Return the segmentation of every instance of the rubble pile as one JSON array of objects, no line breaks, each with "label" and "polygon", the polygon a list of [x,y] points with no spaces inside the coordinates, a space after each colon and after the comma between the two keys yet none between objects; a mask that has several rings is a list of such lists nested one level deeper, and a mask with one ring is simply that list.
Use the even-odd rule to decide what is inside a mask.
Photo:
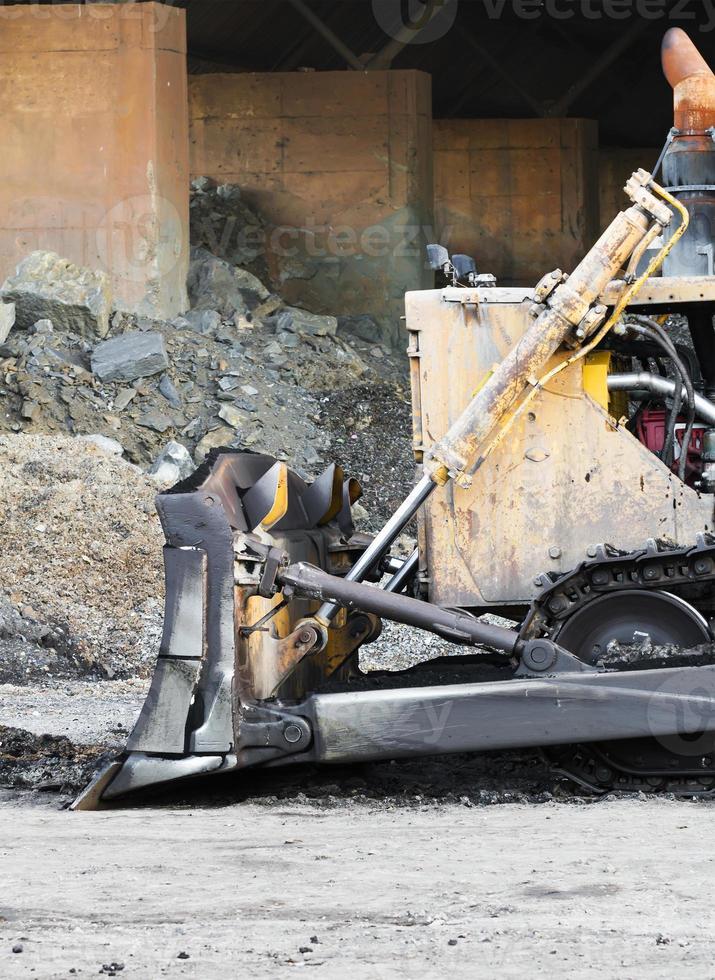
[{"label": "rubble pile", "polygon": [[51,252],[32,252],[0,288],[0,489],[4,510],[0,573],[0,684],[30,684],[77,679],[145,677],[151,673],[160,636],[163,599],[162,535],[154,505],[154,493],[187,477],[212,447],[227,446],[266,452],[286,461],[309,480],[335,459],[364,483],[371,515],[356,505],[362,529],[373,529],[395,499],[403,497],[412,476],[406,358],[352,333],[355,323],[291,306],[282,299],[260,248],[261,220],[242,203],[238,189],[197,181],[193,190],[191,262],[188,283],[190,310],[168,322],[113,311],[107,276],[79,267]]},{"label": "rubble pile", "polygon": [[330,458],[330,438],[320,419],[320,404],[326,392],[349,389],[354,383],[397,383],[404,375],[403,359],[375,344],[342,332],[338,319],[289,306],[251,272],[196,246],[192,250],[188,287],[192,308],[169,322],[115,312],[109,317],[102,277],[70,265],[51,253],[33,253],[0,289],[0,432],[64,435],[100,434],[118,443],[127,460],[151,472],[158,483],[176,470],[161,465],[167,444],[179,444],[196,463],[216,445],[260,449],[290,462],[304,476],[313,476]]}]

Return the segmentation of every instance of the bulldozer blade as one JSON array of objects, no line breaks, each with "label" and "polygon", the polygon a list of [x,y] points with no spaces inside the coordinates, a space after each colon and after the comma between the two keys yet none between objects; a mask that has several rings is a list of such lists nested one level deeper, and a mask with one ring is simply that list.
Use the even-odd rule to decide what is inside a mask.
[{"label": "bulldozer blade", "polygon": [[[281,695],[302,699],[334,671],[339,671],[366,636],[379,634],[378,620],[335,630],[326,649],[316,656],[304,656],[315,643],[294,645],[291,639],[300,621],[314,611],[316,603],[305,600],[284,601],[280,593],[269,600],[259,594],[260,562],[243,548],[247,538],[281,549],[295,561],[306,561],[332,572],[344,573],[363,551],[368,539],[352,535],[349,485],[339,467],[330,468],[311,486],[281,462],[263,454],[216,449],[190,478],[157,495],[156,504],[165,536],[165,611],[163,633],[149,692],[120,759],[110,765],[76,801],[76,808],[91,808],[145,786],[237,766],[237,746],[253,737],[246,710],[280,689]],[[276,755],[275,747],[260,753],[252,743],[243,752],[241,760]]]},{"label": "bulldozer blade", "polygon": [[345,478],[342,468],[336,464],[331,464],[313,483],[307,490],[303,497],[303,503],[309,523],[316,525],[324,525],[336,518],[343,505],[343,485]]},{"label": "bulldozer blade", "polygon": [[276,462],[244,495],[242,501],[249,527],[255,530],[259,526],[268,531],[286,516],[288,509],[288,468],[284,463]]},{"label": "bulldozer blade", "polygon": [[362,495],[362,487],[358,480],[354,478],[350,478],[343,481],[342,500],[342,505],[336,517],[336,521],[345,534],[350,535],[354,534],[354,526],[352,516],[352,505],[358,501]]}]

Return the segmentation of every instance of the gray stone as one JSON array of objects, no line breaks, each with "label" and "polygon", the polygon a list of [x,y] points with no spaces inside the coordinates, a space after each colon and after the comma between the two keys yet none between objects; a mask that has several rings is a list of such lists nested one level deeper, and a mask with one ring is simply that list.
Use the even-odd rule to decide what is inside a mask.
[{"label": "gray stone", "polygon": [[159,483],[174,483],[191,475],[194,469],[194,464],[187,448],[180,443],[172,440],[168,442],[148,471],[149,475]]},{"label": "gray stone", "polygon": [[216,310],[210,309],[195,309],[188,312],[181,318],[185,320],[188,327],[198,333],[203,334],[212,334],[221,324],[221,315]]},{"label": "gray stone", "polygon": [[367,314],[361,315],[347,315],[337,317],[339,334],[351,335],[368,342],[375,343],[381,342],[384,338],[384,331],[380,324],[371,316]]},{"label": "gray stone", "polygon": [[125,389],[120,389],[113,403],[113,409],[116,411],[122,411],[130,403],[137,393],[136,389],[132,388],[123,388]]},{"label": "gray stone", "polygon": [[204,309],[217,310],[224,316],[245,313],[254,308],[271,295],[260,280],[247,271],[232,265],[228,262],[213,255],[204,248],[193,248],[187,283],[191,304],[194,309]]},{"label": "gray stone", "polygon": [[173,463],[166,460],[154,465],[148,473],[149,478],[158,486],[166,488],[172,486],[180,481],[181,478],[179,468]]},{"label": "gray stone", "polygon": [[178,391],[168,375],[163,375],[160,381],[159,390],[163,396],[173,407],[177,408],[181,407],[181,399]]},{"label": "gray stone", "polygon": [[190,183],[191,190],[198,193],[205,193],[216,188],[216,181],[208,176],[200,176],[193,179]]},{"label": "gray stone", "polygon": [[22,401],[21,410],[21,414],[23,418],[29,421],[35,421],[39,418],[41,411],[38,402],[28,399]]},{"label": "gray stone", "polygon": [[191,325],[187,318],[183,315],[178,315],[170,321],[171,325],[177,329],[191,329]]},{"label": "gray stone", "polygon": [[246,420],[244,415],[232,404],[224,404],[218,413],[219,417],[234,429],[240,429],[242,425],[244,425]]},{"label": "gray stone", "polygon": [[124,454],[124,449],[121,443],[109,437],[100,434],[78,435],[78,440],[92,445],[105,455],[112,457],[120,457]]},{"label": "gray stone", "polygon": [[227,426],[220,426],[220,427],[206,434],[198,443],[194,452],[194,458],[196,462],[200,464],[211,449],[217,448],[223,446],[229,446],[236,440],[236,432],[231,428]]},{"label": "gray stone", "polygon": [[233,272],[235,280],[250,310],[254,309],[261,303],[270,297],[270,292],[260,280],[254,275],[245,269],[238,267],[234,267]]},{"label": "gray stone", "polygon": [[103,381],[123,380],[130,381],[158,373],[168,368],[169,364],[163,336],[157,332],[129,332],[110,339],[98,345],[91,356],[91,365],[93,373]]},{"label": "gray stone", "polygon": [[142,415],[137,421],[137,425],[162,433],[173,426],[172,420],[166,415],[156,408],[151,408]]},{"label": "gray stone", "polygon": [[37,251],[32,253],[18,265],[15,274],[7,278],[0,289],[0,298],[15,303],[17,327],[27,330],[40,319],[50,319],[57,331],[74,332],[81,336],[94,335],[104,338],[108,331],[112,300],[109,278],[106,273],[77,266],[53,252]]},{"label": "gray stone", "polygon": [[15,322],[15,304],[10,302],[0,302],[0,344],[4,343],[8,336]]},{"label": "gray stone", "polygon": [[282,333],[296,330],[296,325],[292,311],[288,309],[281,309],[270,316],[265,318],[265,323],[270,324],[276,333]]},{"label": "gray stone", "polygon": [[50,335],[54,333],[54,329],[52,321],[45,318],[37,321],[30,330],[31,334]]},{"label": "gray stone", "polygon": [[281,314],[278,315],[277,329],[288,329],[316,336],[335,336],[338,324],[336,317],[311,313],[298,307],[287,307],[282,313],[290,313],[292,317],[292,324],[290,328],[282,324]]},{"label": "gray stone", "polygon": [[286,332],[288,331],[276,334],[276,340],[283,348],[294,348],[298,347],[300,340],[296,333]]}]

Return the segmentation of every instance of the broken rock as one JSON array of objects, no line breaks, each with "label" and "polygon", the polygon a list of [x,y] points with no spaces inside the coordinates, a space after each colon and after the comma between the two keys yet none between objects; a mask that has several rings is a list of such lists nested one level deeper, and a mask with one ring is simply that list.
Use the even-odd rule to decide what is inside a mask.
[{"label": "broken rock", "polygon": [[123,446],[118,441],[100,434],[90,434],[77,437],[81,442],[88,443],[92,445],[105,455],[111,457],[121,457],[124,451]]},{"label": "broken rock", "polygon": [[157,432],[162,433],[173,426],[172,419],[156,408],[151,408],[137,419],[136,425],[151,429]]},{"label": "broken rock", "polygon": [[15,322],[15,304],[8,302],[0,302],[0,344],[4,343],[8,336]]},{"label": "broken rock", "polygon": [[187,283],[191,305],[196,310],[214,310],[227,317],[237,313],[244,313],[255,308],[270,296],[269,291],[258,278],[247,271],[233,266],[202,248],[193,248]]},{"label": "broken rock", "polygon": [[182,444],[175,441],[169,441],[151,467],[148,472],[155,483],[164,486],[172,485],[190,476],[194,470],[194,464],[188,450]]},{"label": "broken rock", "polygon": [[245,424],[245,417],[236,407],[230,404],[225,404],[220,410],[218,414],[220,418],[233,428],[236,429],[240,429],[243,424]]},{"label": "broken rock", "polygon": [[[317,336],[334,336],[337,331],[338,322],[336,317],[311,313],[298,307],[287,307],[285,311],[281,311],[277,325],[279,331],[291,330]],[[290,324],[284,313],[291,314]]]},{"label": "broken rock", "polygon": [[221,426],[205,435],[199,442],[196,447],[194,454],[195,461],[200,464],[211,449],[218,448],[224,446],[229,446],[236,440],[236,432],[228,426]]},{"label": "broken rock", "polygon": [[375,319],[371,316],[367,314],[361,315],[346,315],[337,317],[338,327],[339,334],[351,335],[368,342],[377,343],[383,340],[384,331]]},{"label": "broken rock", "polygon": [[92,372],[103,381],[123,380],[130,381],[161,372],[168,367],[169,363],[163,337],[159,332],[128,332],[103,342],[96,347],[91,357]]},{"label": "broken rock", "polygon": [[53,252],[36,250],[18,265],[15,274],[6,280],[0,290],[1,299],[15,304],[16,325],[22,329],[28,329],[39,320],[50,319],[58,331],[77,333],[81,336],[93,335],[106,336],[109,326],[109,318],[112,302],[109,278],[106,273],[77,266]]},{"label": "broken rock", "polygon": [[159,391],[172,407],[178,408],[181,407],[181,399],[177,389],[168,375],[163,375],[159,384]]},{"label": "broken rock", "polygon": [[216,310],[208,309],[197,309],[186,312],[182,317],[191,329],[201,334],[209,334],[214,332],[221,324],[221,316]]}]

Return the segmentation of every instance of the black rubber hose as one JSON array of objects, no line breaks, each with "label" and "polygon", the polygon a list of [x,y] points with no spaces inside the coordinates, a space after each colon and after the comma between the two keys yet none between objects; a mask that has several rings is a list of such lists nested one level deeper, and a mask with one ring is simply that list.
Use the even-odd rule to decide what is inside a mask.
[{"label": "black rubber hose", "polygon": [[[686,478],[687,456],[695,420],[695,407],[694,390],[691,377],[668,334],[657,321],[645,316],[634,316],[632,325],[636,331],[656,341],[668,354],[681,378],[686,391],[688,408],[687,423],[683,438],[678,469],[678,475],[682,482]],[[682,401],[682,391],[676,391],[668,421],[666,439],[661,457],[667,464],[671,465],[670,454],[675,444],[675,428]]]},{"label": "black rubber hose", "polygon": [[[674,362],[678,364],[682,374],[687,395],[688,409],[687,422],[683,437],[678,469],[679,479],[684,482],[687,468],[687,458],[695,420],[695,403],[692,379],[684,363],[680,358],[673,342],[661,325],[650,318],[642,317],[641,322],[647,324],[663,341],[671,350],[671,356]],[[675,420],[672,427],[674,435]]]}]

